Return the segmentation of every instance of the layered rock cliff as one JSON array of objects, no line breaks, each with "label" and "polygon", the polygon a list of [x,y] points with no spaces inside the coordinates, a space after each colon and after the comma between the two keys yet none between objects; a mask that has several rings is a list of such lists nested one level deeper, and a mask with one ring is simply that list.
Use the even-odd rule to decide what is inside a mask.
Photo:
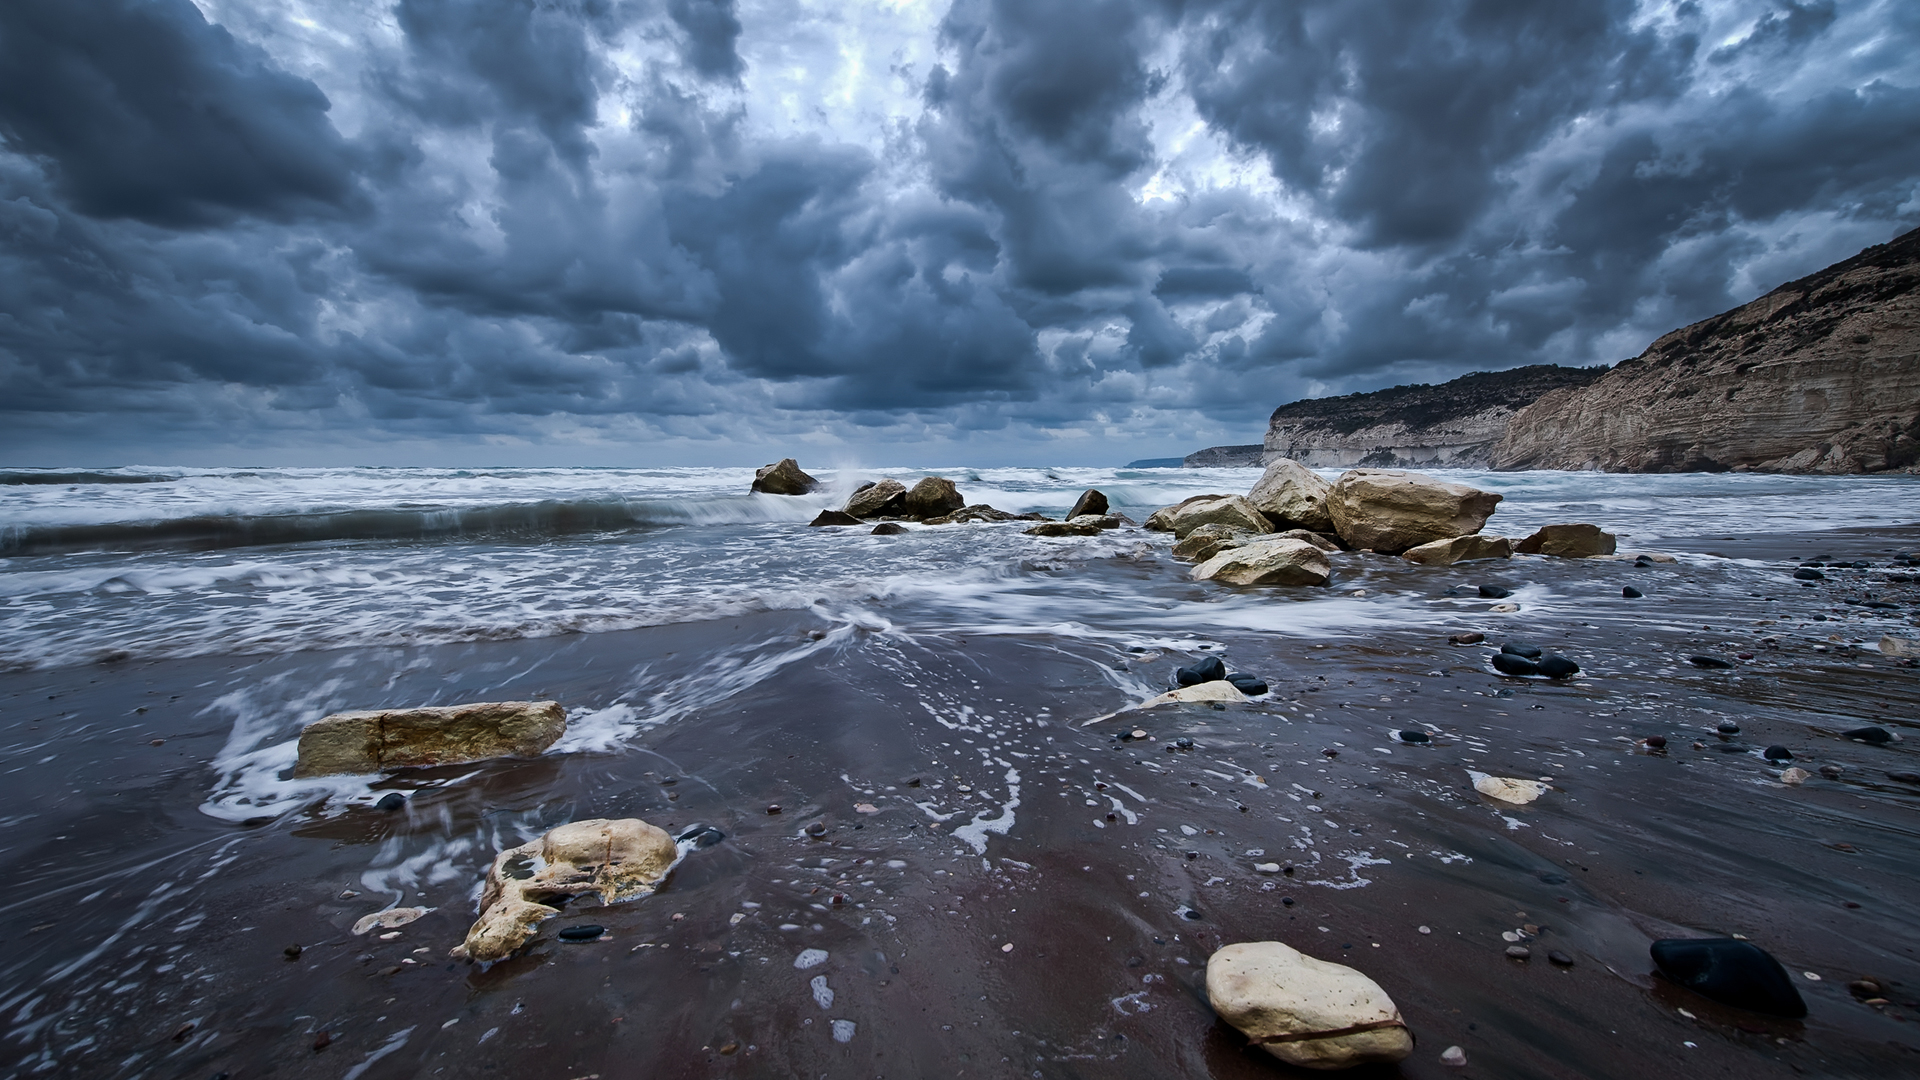
[{"label": "layered rock cliff", "polygon": [[1552,391],[1583,386],[1605,375],[1605,368],[1572,368],[1538,365],[1497,372],[1472,373],[1439,385],[1400,386],[1374,392],[1292,402],[1274,411],[1264,444],[1266,460],[1285,456],[1313,467],[1483,467],[1511,419],[1524,408]]},{"label": "layered rock cliff", "polygon": [[1749,470],[1754,471],[1849,473],[1920,469],[1920,230],[1915,230],[1711,319],[1671,332],[1590,384],[1548,392],[1514,416],[1490,456],[1496,469],[1592,469],[1641,472]]}]

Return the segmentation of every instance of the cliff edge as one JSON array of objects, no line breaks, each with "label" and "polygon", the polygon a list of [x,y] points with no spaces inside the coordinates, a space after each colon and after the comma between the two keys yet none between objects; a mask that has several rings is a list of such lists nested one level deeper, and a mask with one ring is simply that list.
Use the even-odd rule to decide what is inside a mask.
[{"label": "cliff edge", "polygon": [[1622,362],[1590,385],[1553,390],[1517,412],[1490,455],[1493,467],[1503,469],[1593,469],[1628,472],[1741,471],[1849,473],[1920,469],[1920,261],[1920,229],[1781,287],[1748,304],[1660,337],[1638,358]]}]

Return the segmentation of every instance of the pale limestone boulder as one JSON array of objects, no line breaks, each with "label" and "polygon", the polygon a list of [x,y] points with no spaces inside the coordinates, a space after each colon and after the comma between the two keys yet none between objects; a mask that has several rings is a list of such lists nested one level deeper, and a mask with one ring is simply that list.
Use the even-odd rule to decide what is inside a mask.
[{"label": "pale limestone boulder", "polygon": [[1223,680],[1214,680],[1170,691],[1145,700],[1130,708],[1137,710],[1152,708],[1165,704],[1219,702],[1226,703],[1247,701],[1246,696],[1230,683]]},{"label": "pale limestone boulder", "polygon": [[1248,502],[1264,514],[1278,527],[1297,527],[1316,532],[1330,531],[1333,527],[1327,501],[1331,485],[1298,461],[1282,458],[1271,463],[1246,496]]},{"label": "pale limestone boulder", "polygon": [[1403,558],[1422,565],[1445,566],[1467,561],[1510,558],[1513,552],[1513,542],[1505,537],[1475,534],[1466,536],[1434,541],[1411,548],[1401,554]]},{"label": "pale limestone boulder", "polygon": [[1315,959],[1277,941],[1233,943],[1214,952],[1207,962],[1206,989],[1211,1006],[1225,1020],[1275,1057],[1294,1066],[1325,1070],[1405,1060],[1412,1052],[1413,1040],[1395,1004],[1378,984],[1354,968]]},{"label": "pale limestone boulder", "polygon": [[1278,538],[1287,538],[1303,540],[1326,552],[1337,552],[1343,550],[1335,538],[1323,533],[1301,528],[1281,530],[1274,535]]},{"label": "pale limestone boulder", "polygon": [[1246,542],[1220,552],[1194,568],[1190,576],[1195,580],[1213,580],[1236,585],[1326,585],[1330,578],[1331,568],[1324,552],[1311,543],[1295,539],[1264,538]]},{"label": "pale limestone boulder", "polygon": [[1513,549],[1518,553],[1577,558],[1614,555],[1616,548],[1616,538],[1595,525],[1582,523],[1545,526],[1517,543]]},{"label": "pale limestone boulder", "polygon": [[1173,546],[1172,553],[1176,558],[1196,562],[1204,562],[1223,550],[1239,545],[1255,535],[1226,524],[1202,525],[1190,532]]},{"label": "pale limestone boulder", "polygon": [[909,518],[922,519],[944,516],[964,508],[966,504],[953,482],[944,478],[928,476],[923,478],[905,494],[903,513]]},{"label": "pale limestone boulder", "polygon": [[1125,519],[1121,515],[1104,514],[1085,514],[1072,517],[1068,519],[1069,523],[1085,525],[1092,525],[1099,529],[1117,529],[1123,524]]},{"label": "pale limestone boulder", "polygon": [[1206,500],[1222,499],[1229,496],[1217,494],[1205,494],[1190,497],[1172,506],[1160,508],[1148,516],[1142,527],[1150,531],[1173,531],[1173,516],[1190,505]]},{"label": "pale limestone boulder", "polygon": [[901,513],[907,491],[906,487],[898,481],[889,478],[881,480],[854,493],[841,511],[857,518],[868,518],[887,515],[897,515]]},{"label": "pale limestone boulder", "polygon": [[818,486],[818,481],[800,469],[795,459],[787,458],[757,470],[751,488],[753,492],[783,495],[800,495],[808,493]]},{"label": "pale limestone boulder", "polygon": [[480,703],[454,706],[343,712],[324,717],[300,732],[294,776],[299,777],[372,773],[402,768],[454,764],[507,756],[537,756],[566,731],[566,712],[556,701]]},{"label": "pale limestone boulder", "polygon": [[1328,495],[1328,510],[1337,534],[1352,548],[1396,555],[1427,542],[1478,533],[1503,497],[1494,493],[1440,480],[1422,474],[1395,470],[1359,469],[1346,472],[1334,482]]},{"label": "pale limestone boulder", "polygon": [[1267,518],[1242,497],[1230,495],[1199,497],[1155,512],[1154,519],[1166,515],[1164,519],[1166,529],[1173,532],[1177,538],[1183,538],[1195,529],[1208,524],[1223,524],[1249,533],[1266,534],[1274,532],[1274,528]]},{"label": "pale limestone boulder", "polygon": [[481,913],[454,956],[490,962],[508,957],[532,937],[540,923],[560,912],[550,901],[594,893],[604,905],[640,898],[655,891],[679,858],[679,852],[669,834],[641,819],[631,819],[591,819],[565,824],[528,843],[498,853],[489,871],[481,900]]},{"label": "pale limestone boulder", "polygon": [[1469,770],[1469,776],[1476,791],[1491,798],[1516,805],[1524,805],[1537,799],[1549,789],[1543,782],[1521,779],[1500,777]]}]

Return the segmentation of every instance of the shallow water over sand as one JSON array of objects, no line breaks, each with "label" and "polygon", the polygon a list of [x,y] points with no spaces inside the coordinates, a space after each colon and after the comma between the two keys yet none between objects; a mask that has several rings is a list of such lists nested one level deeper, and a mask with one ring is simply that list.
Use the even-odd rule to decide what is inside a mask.
[{"label": "shallow water over sand", "polygon": [[[0,1061],[11,1075],[192,1076],[1272,1076],[1286,1071],[1213,1018],[1201,988],[1205,955],[1226,941],[1273,938],[1367,972],[1400,1004],[1420,1043],[1400,1074],[1437,1077],[1447,1045],[1487,1076],[1899,1075],[1920,1047],[1920,891],[1913,887],[1920,789],[1886,774],[1919,772],[1916,671],[1873,647],[1883,632],[1913,637],[1914,585],[1888,578],[1887,553],[1919,544],[1900,482],[1814,480],[1890,521],[1880,530],[1738,540],[1716,478],[1586,478],[1621,515],[1559,513],[1572,488],[1513,493],[1490,530],[1579,515],[1649,536],[1688,513],[1715,526],[1636,545],[1680,553],[1676,566],[1531,559],[1437,570],[1346,554],[1331,590],[1224,590],[1188,582],[1160,536],[1129,530],[1086,541],[1044,541],[986,525],[881,539],[769,521],[514,538],[326,540],[285,547],[16,555],[9,574],[70,574],[87,561],[178,569],[204,559],[398,566],[494,565],[415,601],[461,633],[490,623],[519,572],[549,575],[549,610],[522,612],[527,631],[405,640],[383,631],[410,585],[363,603],[351,578],[282,604],[228,584],[48,593],[41,652],[9,614],[0,696],[10,933],[0,972]],[[714,824],[727,839],[689,853],[659,895],[611,908],[575,903],[521,956],[486,970],[451,961],[491,854],[569,819],[634,815],[671,829]],[[340,707],[553,696],[570,708],[572,732],[543,758],[315,784],[284,777],[299,726]],[[1746,934],[1788,966],[1812,1013],[1783,1023],[1721,1010],[1649,977],[1653,937]],[[1193,706],[1085,723],[1163,687],[1172,669],[1212,652],[1270,681],[1271,694],[1221,710]],[[1448,633],[1528,638],[1577,659],[1584,673],[1564,685],[1501,678]],[[1524,808],[1493,803],[1471,790],[1467,770],[1547,780],[1553,790]],[[594,589],[628,622],[595,634],[554,631]],[[356,919],[394,904],[434,909],[390,938],[349,933]],[[1874,560],[1807,589],[1787,577],[1794,557]],[[724,596],[724,575],[758,601],[671,616],[673,598]],[[1244,490],[1251,475],[1229,472],[1154,491],[1155,504],[1201,490]],[[996,490],[996,506],[1061,510],[1078,482],[1066,472],[1025,505]],[[1786,788],[1759,751],[1785,744],[1814,779]],[[1512,614],[1446,591],[1485,582],[1514,589]],[[72,661],[152,631],[161,644],[106,664]],[[1863,975],[1894,983],[1893,1005],[1866,1006],[1845,989]],[[1540,927],[1531,961],[1507,960],[1503,932]],[[1869,722],[1904,736],[1883,748],[1837,737]],[[557,931],[588,922],[610,929],[602,941],[563,943]],[[298,647],[275,649],[260,624],[278,619]],[[660,563],[677,543],[681,555],[681,595]],[[396,788],[411,796],[399,813],[370,805]],[[809,596],[767,604],[783,577]],[[1725,672],[1687,664],[1694,653],[1733,660]],[[1425,747],[1394,740],[1407,727],[1431,733]]]}]

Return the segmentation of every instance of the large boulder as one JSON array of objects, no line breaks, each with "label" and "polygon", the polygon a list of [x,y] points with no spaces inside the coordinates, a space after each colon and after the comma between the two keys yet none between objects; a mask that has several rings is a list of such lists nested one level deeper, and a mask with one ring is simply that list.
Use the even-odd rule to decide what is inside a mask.
[{"label": "large boulder", "polygon": [[1199,526],[1174,544],[1172,553],[1176,558],[1196,562],[1204,562],[1225,549],[1237,546],[1256,535],[1223,523]]},{"label": "large boulder", "polygon": [[1616,537],[1592,524],[1575,523],[1545,526],[1517,543],[1514,549],[1517,553],[1569,557],[1588,557],[1613,555],[1616,550]]},{"label": "large boulder", "polygon": [[854,516],[840,511],[830,510],[822,510],[808,525],[818,527],[829,526],[855,526],[865,524],[860,519]]},{"label": "large boulder", "polygon": [[1417,473],[1394,470],[1360,469],[1346,472],[1333,483],[1326,502],[1336,532],[1352,548],[1393,555],[1432,541],[1478,533],[1503,496]]},{"label": "large boulder", "polygon": [[1195,580],[1214,580],[1236,585],[1326,585],[1330,578],[1330,565],[1323,551],[1302,539],[1254,539],[1222,551],[1193,569],[1190,576]]},{"label": "large boulder", "polygon": [[1183,538],[1195,529],[1207,524],[1223,524],[1250,533],[1266,534],[1275,531],[1270,522],[1243,497],[1227,495],[1197,497],[1158,511],[1148,519],[1148,528],[1153,526],[1157,518],[1165,531],[1172,531],[1177,538]]},{"label": "large boulder", "polygon": [[902,513],[907,490],[904,485],[894,479],[885,479],[863,487],[851,495],[841,511],[857,518],[897,515]]},{"label": "large boulder", "polygon": [[1281,528],[1296,527],[1318,532],[1330,531],[1333,527],[1327,500],[1331,485],[1298,461],[1282,458],[1271,463],[1246,496],[1247,501]]},{"label": "large boulder", "polygon": [[810,492],[818,486],[818,481],[800,469],[795,459],[787,458],[757,470],[751,488],[753,492],[783,495],[802,495]]},{"label": "large boulder", "polygon": [[903,514],[916,520],[943,516],[964,508],[966,504],[952,481],[939,477],[924,477],[905,495]]},{"label": "large boulder", "polygon": [[1109,512],[1109,500],[1100,490],[1090,488],[1083,492],[1074,503],[1067,517],[1069,519],[1085,515],[1104,515]]},{"label": "large boulder", "polygon": [[327,716],[305,728],[299,736],[295,777],[374,773],[402,768],[454,764],[507,756],[536,756],[566,732],[566,712],[558,702],[481,702],[467,705],[344,712]]},{"label": "large boulder", "polygon": [[559,913],[560,905],[577,895],[596,894],[603,905],[639,898],[654,891],[677,861],[679,852],[671,837],[663,830],[639,819],[589,819],[562,825],[528,843],[498,853],[489,871],[481,898],[481,914],[454,955],[480,961],[495,961],[509,956],[531,938],[541,922]]},{"label": "large boulder", "polygon": [[1362,1064],[1399,1062],[1412,1054],[1413,1040],[1395,1004],[1379,985],[1355,969],[1309,957],[1280,942],[1267,941],[1230,944],[1214,952],[1208,960],[1205,981],[1208,998],[1216,1013],[1268,1052],[1288,1064],[1313,1069],[1340,1069]]},{"label": "large boulder", "polygon": [[1401,556],[1406,559],[1422,565],[1445,566],[1460,562],[1509,558],[1513,552],[1513,543],[1508,538],[1481,534],[1470,535],[1434,541],[1408,549]]},{"label": "large boulder", "polygon": [[1229,496],[1217,494],[1207,494],[1190,497],[1172,506],[1160,508],[1148,516],[1142,527],[1150,531],[1173,531],[1172,521],[1174,516],[1188,506],[1204,500],[1222,499]]},{"label": "large boulder", "polygon": [[1298,528],[1282,530],[1276,533],[1276,537],[1299,539],[1313,544],[1325,552],[1336,552],[1343,550],[1336,536],[1327,533]]}]

